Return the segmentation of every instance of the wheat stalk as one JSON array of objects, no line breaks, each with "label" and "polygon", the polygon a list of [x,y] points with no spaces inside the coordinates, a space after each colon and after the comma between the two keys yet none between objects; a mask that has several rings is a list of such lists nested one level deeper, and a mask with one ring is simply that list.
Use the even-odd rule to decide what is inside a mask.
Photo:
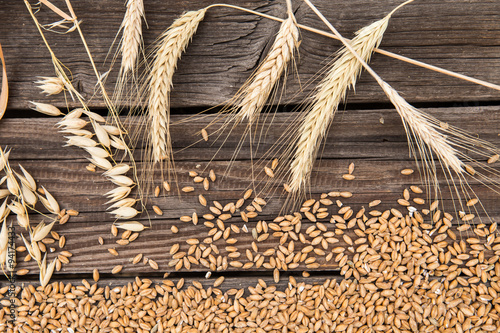
[{"label": "wheat stalk", "polygon": [[[289,184],[292,192],[297,192],[303,189],[308,181],[321,143],[333,119],[339,104],[344,101],[349,88],[355,86],[356,81],[362,70],[362,64],[344,47],[339,53],[339,57],[319,85],[313,100],[299,130],[300,136],[296,145],[294,156],[290,168],[291,173]],[[367,26],[358,31],[355,38],[351,42],[352,48],[356,50],[365,61],[369,61],[374,49],[380,45],[389,20],[393,12],[385,17]]]},{"label": "wheat stalk", "polygon": [[127,8],[121,27],[123,31],[122,39],[120,47],[122,55],[121,66],[121,74],[124,75],[129,72],[133,72],[136,66],[139,53],[142,41],[142,18],[144,18],[144,7],[143,0],[128,0],[127,4]]},{"label": "wheat stalk", "polygon": [[204,17],[206,9],[187,12],[177,19],[174,22],[161,36],[157,47],[148,81],[149,86],[148,109],[150,132],[150,143],[152,147],[151,155],[154,163],[158,162],[163,159],[170,157],[171,147],[171,141],[169,132],[170,100],[169,100],[172,84],[172,79],[178,60],[195,33],[199,24]]},{"label": "wheat stalk", "polygon": [[250,123],[254,122],[263,108],[270,95],[272,90],[275,86],[284,72],[286,72],[288,63],[293,59],[295,50],[299,45],[299,31],[293,13],[289,10],[288,17],[281,25],[279,31],[269,52],[265,59],[259,66],[254,75],[248,83],[244,85],[243,94],[243,98],[239,104],[239,111],[237,115],[238,120],[248,119]]}]

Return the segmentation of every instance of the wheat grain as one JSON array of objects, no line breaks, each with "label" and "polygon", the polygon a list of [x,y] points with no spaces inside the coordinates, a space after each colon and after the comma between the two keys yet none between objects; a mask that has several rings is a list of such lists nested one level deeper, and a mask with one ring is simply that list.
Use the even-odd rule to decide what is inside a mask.
[{"label": "wheat grain", "polygon": [[[316,158],[320,144],[326,133],[332,121],[339,104],[345,99],[347,91],[350,87],[354,88],[356,81],[362,70],[362,64],[346,49],[341,49],[338,58],[319,85],[315,94],[313,103],[308,107],[307,114],[304,119],[299,130],[300,135],[295,147],[295,152],[290,167],[291,172],[289,185],[292,192],[297,192],[302,190],[309,180],[313,164]],[[358,31],[355,38],[351,41],[351,45],[365,61],[369,61],[374,49],[380,45],[391,15],[390,15],[365,27]]]},{"label": "wheat grain", "polygon": [[118,265],[114,267],[113,268],[111,272],[113,274],[117,274],[122,271],[123,267],[122,265]]},{"label": "wheat grain", "polygon": [[166,158],[170,158],[171,142],[169,130],[170,122],[169,118],[170,108],[170,104],[169,97],[172,85],[172,78],[179,59],[182,53],[186,48],[196,31],[200,22],[204,17],[206,9],[187,12],[177,19],[174,22],[161,36],[158,43],[148,81],[148,109],[150,132],[150,143],[152,147],[151,156],[154,164]]}]

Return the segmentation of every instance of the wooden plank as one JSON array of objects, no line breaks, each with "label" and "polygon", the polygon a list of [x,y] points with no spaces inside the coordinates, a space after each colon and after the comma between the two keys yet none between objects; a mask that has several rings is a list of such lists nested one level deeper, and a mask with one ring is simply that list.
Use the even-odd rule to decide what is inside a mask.
[{"label": "wooden plank", "polygon": [[[322,152],[322,159],[353,159],[410,161],[405,133],[400,118],[394,109],[383,109],[367,110],[357,109],[338,113],[326,138]],[[33,119],[5,119],[0,124],[0,143],[4,146],[13,147],[18,152],[11,157],[15,161],[30,160],[70,160],[81,161],[84,155],[81,150],[73,147],[64,148],[64,135],[57,133],[56,120],[49,118],[35,118]],[[206,115],[199,118],[187,118],[181,115],[172,117],[171,137],[176,161],[205,162],[212,160],[227,161],[234,157],[238,160],[248,160],[250,143],[243,144],[239,155],[233,157],[234,151],[240,142],[245,125],[237,126],[229,136],[223,135],[215,142],[215,135],[211,136],[209,143],[201,140],[200,130],[215,120],[215,115]],[[442,121],[458,127],[494,144],[499,145],[500,112],[498,106],[481,107],[427,108],[422,110]],[[254,158],[259,158],[280,139],[285,130],[296,128],[297,113],[282,113],[275,116],[270,126],[269,117],[263,126],[267,135],[260,142],[260,150],[254,150]],[[138,158],[142,156],[144,145],[140,139],[135,148]],[[207,129],[210,135],[219,130],[220,121]],[[225,139],[223,149],[215,153]]]},{"label": "wooden plank", "polygon": [[[259,279],[263,280],[268,286],[276,286],[277,289],[282,291],[288,287],[288,276],[293,276],[297,283],[304,283],[314,285],[322,284],[329,280],[335,279],[340,283],[341,279],[337,276],[313,275],[307,278],[297,275],[288,274],[277,283],[268,275],[257,275],[249,274],[244,277],[225,277],[223,284],[217,287],[224,293],[231,289],[245,289],[245,296],[249,295],[248,287],[255,287],[258,283]],[[155,276],[138,276],[144,284],[148,280],[154,285],[162,285],[166,279],[177,284],[182,277],[184,280],[184,290],[191,286],[193,281],[201,283],[206,290],[212,286],[215,279],[221,275],[214,273],[209,279],[205,279],[204,276],[185,276],[181,277],[174,274],[165,279]],[[103,276],[97,283],[98,287],[120,288],[129,284],[133,284],[137,278],[133,277],[109,277]],[[83,285],[81,280],[85,278],[92,286],[95,283],[91,277],[82,276],[77,278],[73,277],[60,279],[63,284],[70,284],[75,287]],[[27,277],[19,277],[16,281],[16,285],[22,285],[33,284],[36,288],[40,283]],[[5,281],[5,276],[0,277],[0,288],[8,284]]]},{"label": "wooden plank", "polygon": [[[500,3],[495,0],[466,0],[446,1],[426,0],[413,3],[398,11],[391,20],[382,45],[385,49],[458,72],[496,83],[500,65],[497,49],[500,45],[500,23],[496,13],[500,12]],[[209,10],[186,54],[181,59],[174,80],[174,90],[171,97],[173,108],[203,107],[216,105],[230,99],[263,58],[279,23],[231,9],[214,8]],[[35,100],[64,106],[65,100],[62,96],[43,97],[33,83],[37,76],[52,76],[54,71],[48,53],[22,1],[1,0],[0,28],[11,86],[10,112],[6,116],[15,116],[28,107],[28,100]],[[425,102],[498,101],[498,92],[454,79],[390,59],[376,54],[372,62],[373,68],[411,102]],[[82,29],[101,73],[108,71],[109,63],[103,64],[120,25],[124,11],[123,1],[113,0],[98,1],[89,0],[74,2],[75,11],[82,22]],[[340,44],[325,37],[320,37],[308,32],[302,32],[303,40],[297,65],[298,75],[292,75],[287,81],[287,91],[281,103],[297,103],[307,96],[318,79],[317,75]],[[377,1],[357,0],[348,2],[320,0],[315,2],[324,13],[346,37],[352,37],[354,31],[382,17],[402,1],[394,0]],[[56,53],[71,72],[75,85],[87,99],[93,96],[96,80],[77,33],[73,32],[65,35],[46,33]],[[153,0],[146,3],[146,13],[149,27],[144,36],[145,45],[149,45],[182,11],[198,9],[213,1],[165,1]],[[374,103],[387,102],[380,89],[369,76],[363,73],[355,93],[349,94],[349,102],[362,103]],[[285,2],[232,0],[231,3],[277,16],[284,17]],[[300,23],[325,29],[304,3],[296,4],[296,16]],[[41,23],[50,23],[60,19],[43,6],[38,15]],[[112,90],[116,76],[116,69],[110,73],[108,89]],[[94,97],[89,102],[91,106],[102,107],[104,102]]]}]

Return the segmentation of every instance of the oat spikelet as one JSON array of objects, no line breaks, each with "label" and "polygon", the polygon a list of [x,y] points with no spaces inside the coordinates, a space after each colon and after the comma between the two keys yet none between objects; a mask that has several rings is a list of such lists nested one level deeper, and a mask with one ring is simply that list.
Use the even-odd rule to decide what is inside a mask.
[{"label": "oat spikelet", "polygon": [[148,82],[149,86],[148,110],[150,127],[150,143],[152,147],[151,157],[154,163],[166,158],[170,158],[171,142],[169,131],[170,95],[172,84],[172,78],[178,61],[197,29],[199,24],[204,17],[206,9],[202,9],[197,11],[191,11],[184,14],[173,23],[163,34],[159,40]]},{"label": "oat spikelet", "polygon": [[[293,193],[303,189],[309,179],[320,144],[326,133],[332,121],[339,104],[344,100],[348,89],[355,86],[356,81],[362,70],[362,64],[345,48],[340,51],[338,58],[319,85],[316,93],[299,130],[300,135],[295,150],[294,156],[291,165],[291,176],[289,185]],[[371,24],[358,31],[355,38],[351,41],[351,45],[365,61],[369,60],[374,49],[380,44],[392,13],[384,18]]]},{"label": "oat spikelet", "polygon": [[143,0],[128,0],[127,5],[127,9],[122,24],[123,33],[120,47],[122,55],[121,66],[121,73],[123,74],[134,71],[137,63],[138,55],[140,51],[142,40],[142,20],[144,17],[144,7]]},{"label": "oat spikelet", "polygon": [[275,86],[284,72],[286,72],[287,66],[294,56],[295,51],[299,45],[299,31],[293,13],[289,12],[288,17],[281,25],[279,31],[271,48],[268,54],[248,83],[244,87],[242,100],[239,104],[240,109],[237,115],[238,120],[248,119],[251,123],[256,119],[263,108],[270,95],[272,90]]}]

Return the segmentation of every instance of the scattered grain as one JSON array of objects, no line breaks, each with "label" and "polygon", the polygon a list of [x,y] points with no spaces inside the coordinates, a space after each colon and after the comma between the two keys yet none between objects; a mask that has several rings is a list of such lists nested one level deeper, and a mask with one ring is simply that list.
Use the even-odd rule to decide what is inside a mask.
[{"label": "scattered grain", "polygon": [[414,173],[414,170],[412,169],[403,169],[402,171],[401,169],[401,174],[404,175],[410,175]]}]

